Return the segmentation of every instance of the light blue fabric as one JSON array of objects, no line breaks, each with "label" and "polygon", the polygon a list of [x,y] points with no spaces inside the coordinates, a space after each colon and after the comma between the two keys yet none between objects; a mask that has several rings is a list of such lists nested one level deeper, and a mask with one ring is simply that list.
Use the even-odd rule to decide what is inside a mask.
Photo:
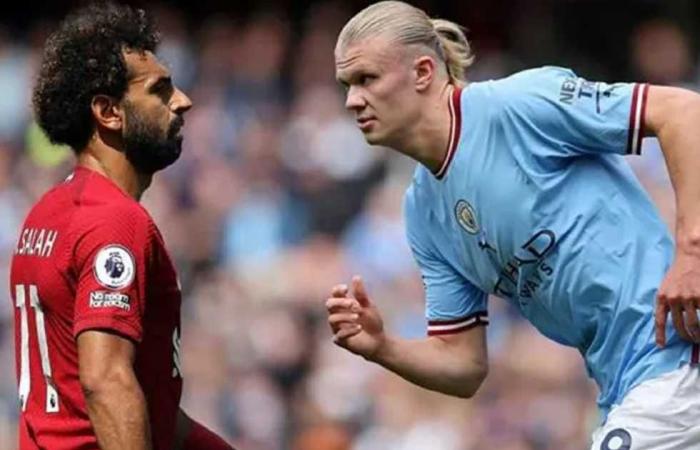
[{"label": "light blue fabric", "polygon": [[429,321],[451,321],[486,310],[487,293],[508,299],[541,333],[562,344],[578,348],[601,391],[598,401],[603,416],[636,384],[681,366],[690,359],[691,345],[681,341],[669,323],[669,343],[664,350],[654,346],[654,295],[671,263],[674,249],[672,237],[622,156],[628,151],[633,97],[641,102],[641,89],[632,84],[590,83],[564,68],[546,67],[521,72],[504,79],[471,84],[461,92],[461,125],[455,156],[441,180],[419,164],[404,201],[408,238],[426,284],[426,315]]}]

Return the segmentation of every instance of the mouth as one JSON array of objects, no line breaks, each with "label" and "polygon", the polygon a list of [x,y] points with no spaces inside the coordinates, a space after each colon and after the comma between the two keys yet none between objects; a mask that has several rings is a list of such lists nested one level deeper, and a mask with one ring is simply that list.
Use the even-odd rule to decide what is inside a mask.
[{"label": "mouth", "polygon": [[376,121],[376,118],[372,117],[361,117],[363,118],[358,118],[357,117],[356,122],[358,126],[363,132],[365,131],[369,131],[369,129],[373,126]]}]

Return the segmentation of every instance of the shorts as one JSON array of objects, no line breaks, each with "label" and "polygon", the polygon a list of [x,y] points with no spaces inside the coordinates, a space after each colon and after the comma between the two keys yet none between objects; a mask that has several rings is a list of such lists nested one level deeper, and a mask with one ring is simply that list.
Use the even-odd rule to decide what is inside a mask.
[{"label": "shorts", "polygon": [[621,404],[612,408],[605,423],[593,433],[593,444],[590,450],[700,450],[700,366],[687,364],[680,368],[656,378],[648,380],[635,387],[626,395]]}]

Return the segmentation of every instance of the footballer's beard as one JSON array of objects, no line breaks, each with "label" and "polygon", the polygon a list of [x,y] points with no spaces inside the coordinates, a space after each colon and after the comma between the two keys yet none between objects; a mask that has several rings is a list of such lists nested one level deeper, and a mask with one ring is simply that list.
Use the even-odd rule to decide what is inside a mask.
[{"label": "footballer's beard", "polygon": [[183,137],[177,134],[184,123],[184,119],[179,115],[169,124],[167,132],[164,137],[162,130],[155,124],[149,121],[139,113],[127,107],[125,111],[127,118],[123,136],[126,157],[139,173],[150,175],[171,165],[180,157]]}]

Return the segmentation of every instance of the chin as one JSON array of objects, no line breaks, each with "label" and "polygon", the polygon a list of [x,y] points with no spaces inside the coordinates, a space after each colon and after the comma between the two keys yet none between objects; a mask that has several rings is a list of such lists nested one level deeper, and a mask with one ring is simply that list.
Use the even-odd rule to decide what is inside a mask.
[{"label": "chin", "polygon": [[365,135],[365,139],[368,144],[373,145],[380,145],[381,143],[381,141],[380,141],[374,137]]},{"label": "chin", "polygon": [[386,142],[386,136],[383,134],[375,132],[366,132],[365,134],[364,132],[364,137],[367,143],[371,145],[384,145]]}]

